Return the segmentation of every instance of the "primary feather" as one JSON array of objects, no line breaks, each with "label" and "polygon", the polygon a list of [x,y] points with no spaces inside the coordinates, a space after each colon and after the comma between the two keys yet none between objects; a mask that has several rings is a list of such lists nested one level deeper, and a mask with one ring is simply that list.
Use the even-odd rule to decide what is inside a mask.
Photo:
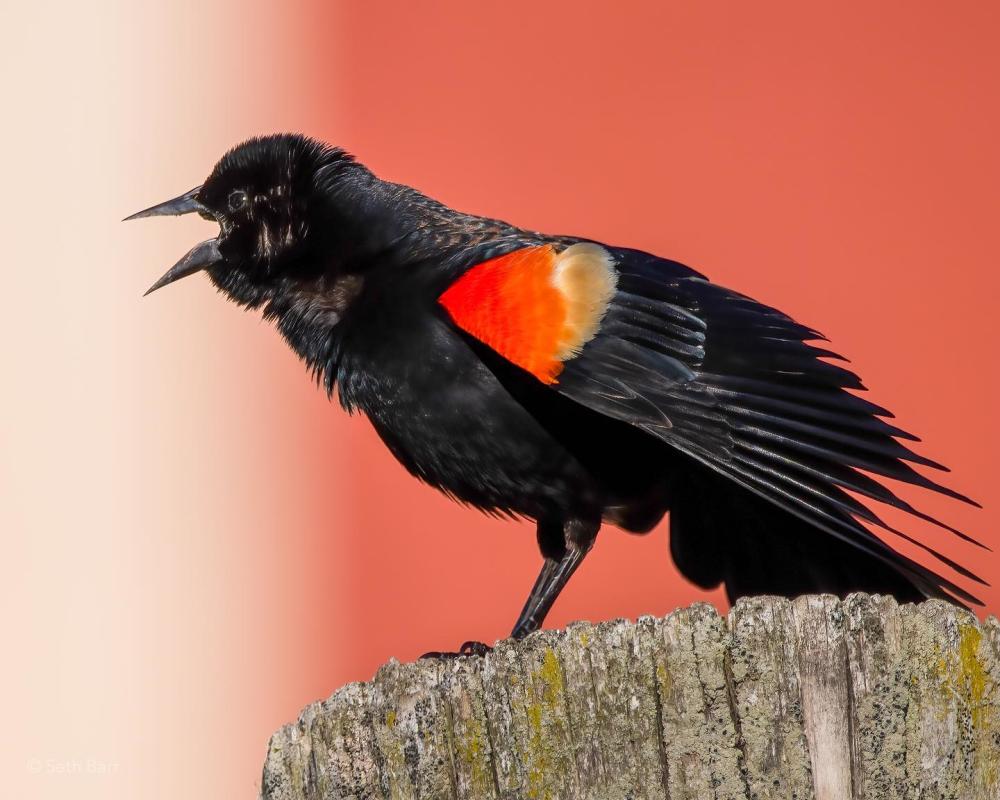
[{"label": "primary feather", "polygon": [[[971,504],[969,499],[913,470],[906,462],[943,469],[896,440],[917,438],[881,420],[888,413],[847,391],[864,388],[854,373],[822,359],[841,357],[808,343],[823,337],[778,311],[713,283],[678,263],[627,250],[613,250],[619,272],[619,293],[613,298],[599,336],[564,370],[557,388],[576,401],[644,429],[722,475],[817,528],[899,569],[929,596],[955,595],[968,602],[979,602],[967,591],[887,547],[859,519],[914,542],[912,538],[887,524],[847,492],[851,491],[903,510],[978,544],[975,540],[921,512],[861,470],[935,491]],[[915,542],[938,560],[981,584],[980,578],[929,546]]]}]

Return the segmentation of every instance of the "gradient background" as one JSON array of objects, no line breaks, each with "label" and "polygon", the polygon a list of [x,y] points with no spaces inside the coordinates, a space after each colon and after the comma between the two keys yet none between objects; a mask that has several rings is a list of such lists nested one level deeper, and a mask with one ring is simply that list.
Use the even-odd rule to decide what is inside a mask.
[{"label": "gradient background", "polygon": [[[4,796],[98,798],[253,797],[269,732],[347,680],[368,678],[381,661],[507,633],[539,562],[529,525],[494,521],[451,503],[403,474],[362,419],[348,419],[325,399],[269,326],[223,302],[198,277],[142,301],[141,292],[211,227],[195,218],[119,225],[121,216],[198,184],[224,149],[250,134],[297,129],[346,146],[384,177],[410,183],[454,206],[531,227],[644,248],[682,260],[825,331],[905,426],[925,437],[924,453],[954,466],[953,485],[986,503],[984,512],[926,497],[926,509],[994,542],[1000,514],[996,500],[998,229],[1000,206],[1000,5],[993,2],[887,3],[472,3],[137,3],[108,1],[91,4],[32,2],[5,11],[0,33],[3,92],[3,377],[0,453],[3,642],[0,771]],[[548,621],[661,613],[698,599],[724,603],[685,584],[670,567],[664,528],[641,540],[608,529]],[[1000,560],[915,524],[910,527],[998,583]],[[1000,590],[984,590],[988,612],[1000,609]]]}]

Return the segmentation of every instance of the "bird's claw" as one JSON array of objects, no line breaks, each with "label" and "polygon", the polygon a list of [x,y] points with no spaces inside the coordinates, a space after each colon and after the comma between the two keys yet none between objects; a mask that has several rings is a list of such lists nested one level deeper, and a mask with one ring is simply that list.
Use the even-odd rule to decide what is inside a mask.
[{"label": "bird's claw", "polygon": [[443,651],[445,652],[433,651],[421,655],[421,659],[452,659],[462,657],[481,657],[492,651],[492,647],[478,641],[467,641],[463,643],[458,651]]},{"label": "bird's claw", "polygon": [[482,642],[476,641],[467,641],[462,644],[459,653],[463,655],[482,657],[494,649]]}]

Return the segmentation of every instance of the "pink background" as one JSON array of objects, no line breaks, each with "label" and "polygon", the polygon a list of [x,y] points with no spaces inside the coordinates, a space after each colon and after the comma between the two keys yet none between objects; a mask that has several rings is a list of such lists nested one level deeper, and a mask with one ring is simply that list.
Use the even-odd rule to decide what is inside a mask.
[{"label": "pink background", "polygon": [[[4,313],[0,318],[7,381],[0,421],[3,646],[0,775],[10,798],[254,797],[269,732],[347,680],[366,679],[383,660],[506,634],[538,567],[530,525],[493,521],[451,503],[402,473],[362,419],[348,419],[320,393],[269,326],[225,303],[198,277],[143,300],[141,292],[211,226],[197,218],[119,224],[121,216],[198,184],[224,149],[250,134],[297,129],[347,147],[384,177],[409,183],[457,207],[552,232],[580,234],[671,255],[826,332],[905,426],[926,438],[921,452],[954,466],[951,484],[985,503],[983,512],[927,497],[927,509],[992,542],[1000,517],[995,497],[998,389],[995,320],[998,283],[1000,6],[986,1],[933,4],[667,3],[392,3],[104,3],[26,4],[7,12],[0,50],[5,100]],[[696,592],[671,569],[664,528],[642,540],[608,529],[550,617],[550,623],[656,613],[702,598],[723,606],[722,594]],[[999,560],[918,524],[909,527],[998,582]],[[988,612],[1000,609],[1000,591],[983,590]]]}]

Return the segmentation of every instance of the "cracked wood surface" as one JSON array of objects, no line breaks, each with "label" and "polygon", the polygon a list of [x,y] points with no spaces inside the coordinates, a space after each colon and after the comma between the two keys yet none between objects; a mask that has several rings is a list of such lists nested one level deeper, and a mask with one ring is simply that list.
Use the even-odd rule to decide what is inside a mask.
[{"label": "cracked wood surface", "polygon": [[828,596],[806,596],[793,601],[765,596],[740,601],[725,618],[704,603],[678,610],[663,619],[572,624],[564,631],[541,631],[520,642],[503,641],[487,657],[384,665],[371,682],[351,684],[313,705],[272,737],[263,773],[261,797],[268,800],[448,798],[553,800],[560,798],[659,800],[915,799],[994,800],[1000,797],[1000,627],[994,617],[980,624],[973,615],[939,601],[900,606],[888,598],[854,595],[844,601]]}]

